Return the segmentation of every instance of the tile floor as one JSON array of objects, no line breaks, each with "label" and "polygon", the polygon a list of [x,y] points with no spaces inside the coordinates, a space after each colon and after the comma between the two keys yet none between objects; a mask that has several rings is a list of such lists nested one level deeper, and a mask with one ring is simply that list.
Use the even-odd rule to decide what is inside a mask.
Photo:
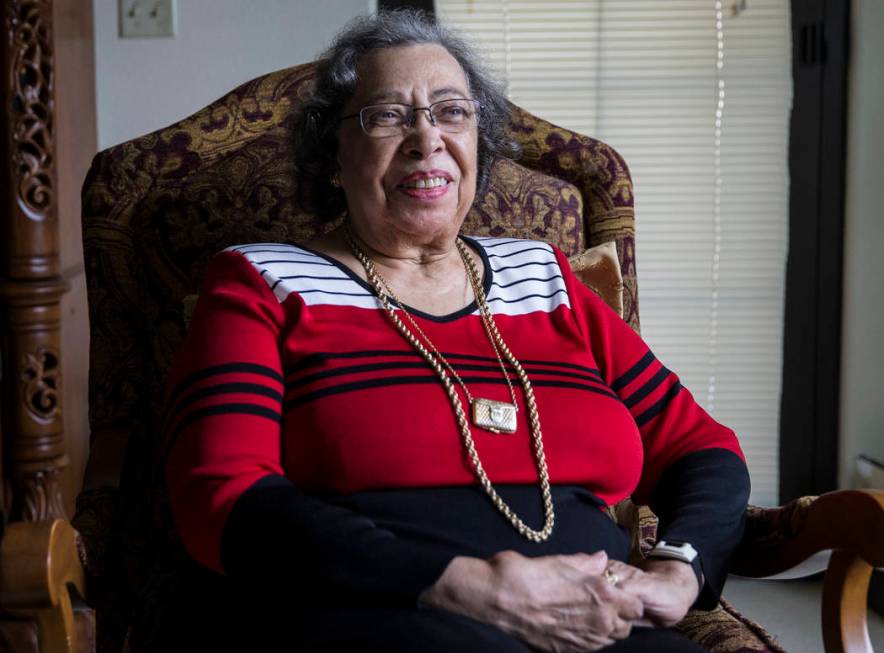
[{"label": "tile floor", "polygon": [[[725,598],[747,616],[755,620],[776,636],[781,645],[790,653],[824,653],[820,625],[820,601],[822,589],[822,578],[781,581],[763,581],[740,578],[731,576],[727,582],[724,592]],[[884,653],[884,617],[870,610],[868,620],[870,639],[875,652]]]}]

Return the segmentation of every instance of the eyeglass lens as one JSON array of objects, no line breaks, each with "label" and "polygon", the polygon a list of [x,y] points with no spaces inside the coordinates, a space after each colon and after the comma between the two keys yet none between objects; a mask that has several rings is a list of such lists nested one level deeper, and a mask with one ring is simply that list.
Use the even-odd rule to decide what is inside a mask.
[{"label": "eyeglass lens", "polygon": [[427,107],[414,107],[405,104],[391,103],[366,106],[360,110],[360,122],[365,133],[370,136],[384,136],[402,133],[407,128],[412,126],[417,118],[417,111],[427,111],[432,124],[447,132],[460,132],[468,130],[476,124],[477,114],[477,104],[474,100],[460,99],[439,101]]}]

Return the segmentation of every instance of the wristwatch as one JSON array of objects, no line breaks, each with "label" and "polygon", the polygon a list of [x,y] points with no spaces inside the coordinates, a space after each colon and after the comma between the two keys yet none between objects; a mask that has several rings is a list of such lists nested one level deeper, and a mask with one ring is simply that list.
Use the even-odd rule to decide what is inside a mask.
[{"label": "wristwatch", "polygon": [[699,586],[701,590],[704,585],[704,579],[698,553],[690,543],[684,541],[674,540],[659,540],[654,547],[647,555],[648,558],[677,560],[689,564],[696,574]]}]

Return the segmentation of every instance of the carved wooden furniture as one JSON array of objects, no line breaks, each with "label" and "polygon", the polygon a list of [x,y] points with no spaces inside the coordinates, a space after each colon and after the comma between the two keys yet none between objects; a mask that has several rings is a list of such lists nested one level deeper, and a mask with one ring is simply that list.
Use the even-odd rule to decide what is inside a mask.
[{"label": "carved wooden furniture", "polygon": [[47,0],[10,0],[2,4],[3,39],[0,54],[4,78],[0,88],[4,108],[0,144],[2,160],[0,248],[0,333],[2,337],[2,420],[0,427],[2,438],[2,484],[0,488],[3,530],[0,541],[0,647],[16,650],[70,651],[91,638],[88,626],[91,612],[80,614],[80,638],[76,636],[70,589],[85,590],[74,530],[66,520],[58,477],[67,464],[62,419],[61,356],[61,299],[68,286],[60,275],[56,146],[55,72],[52,3]]},{"label": "carved wooden furniture", "polygon": [[[40,651],[55,653],[93,650],[91,611],[80,611],[77,624],[70,591],[73,586],[81,596],[85,593],[85,580],[76,542],[77,533],[66,520],[60,520],[29,522],[16,522],[9,525],[0,541],[0,605],[13,608],[20,613],[35,615],[36,628],[30,631],[37,635]],[[0,639],[10,645],[8,650],[24,651],[23,642],[14,637]],[[26,648],[31,650],[33,643],[25,643]]]},{"label": "carved wooden furniture", "polygon": [[50,2],[13,2],[4,4],[4,29],[3,58],[11,83],[2,85],[4,106],[9,111],[3,135],[4,180],[0,188],[4,212],[3,280],[0,289],[5,315],[4,389],[15,398],[7,404],[3,427],[10,443],[3,448],[11,474],[11,494],[5,499],[11,518],[27,521],[65,517],[57,477],[65,462],[60,400],[60,298],[67,288],[59,273],[55,154],[53,56]]}]

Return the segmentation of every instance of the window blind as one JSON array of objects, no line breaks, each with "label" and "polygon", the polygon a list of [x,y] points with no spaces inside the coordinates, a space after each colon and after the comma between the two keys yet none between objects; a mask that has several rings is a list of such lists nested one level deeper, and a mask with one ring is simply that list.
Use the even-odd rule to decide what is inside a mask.
[{"label": "window blind", "polygon": [[625,157],[634,179],[636,203],[636,251],[643,335],[656,353],[713,416],[736,431],[748,460],[753,486],[751,501],[759,505],[776,505],[778,490],[778,453],[788,189],[787,146],[791,100],[791,50],[788,0],[606,0],[533,2],[518,0],[435,0],[438,16],[473,39],[502,79],[511,101],[552,122],[610,143]]}]

